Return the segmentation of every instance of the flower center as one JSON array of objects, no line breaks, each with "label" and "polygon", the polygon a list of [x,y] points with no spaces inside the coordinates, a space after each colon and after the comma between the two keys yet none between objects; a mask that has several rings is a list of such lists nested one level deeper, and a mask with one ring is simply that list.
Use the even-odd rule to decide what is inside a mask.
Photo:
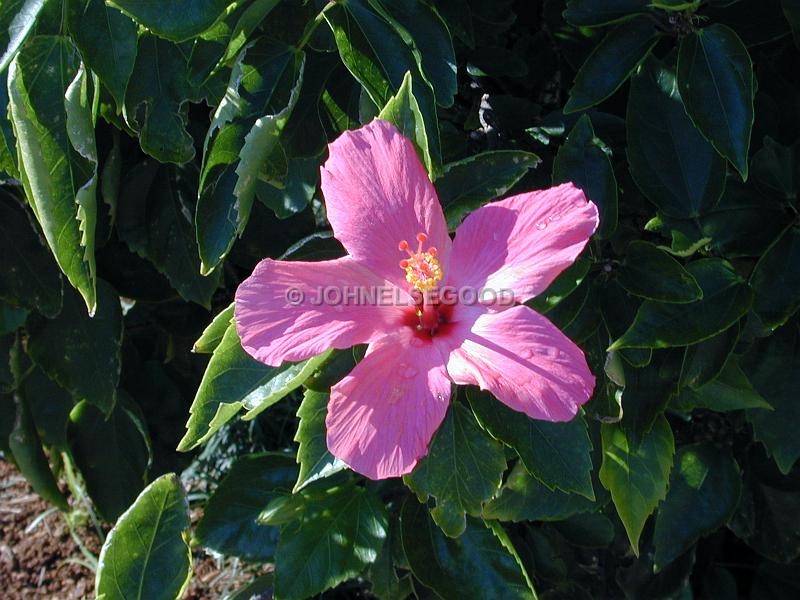
[{"label": "flower center", "polygon": [[434,246],[424,250],[423,245],[428,239],[426,233],[420,233],[416,236],[418,243],[417,252],[412,252],[407,241],[403,240],[398,244],[399,250],[404,251],[408,254],[408,258],[401,260],[399,265],[405,272],[406,279],[413,287],[422,292],[427,292],[437,287],[442,278],[442,271],[441,266],[437,258],[437,250]]}]

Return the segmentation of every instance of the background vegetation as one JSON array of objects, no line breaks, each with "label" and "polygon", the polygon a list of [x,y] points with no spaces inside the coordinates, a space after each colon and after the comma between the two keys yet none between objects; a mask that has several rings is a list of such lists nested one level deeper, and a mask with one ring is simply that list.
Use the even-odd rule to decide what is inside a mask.
[{"label": "background vegetation", "polygon": [[[109,598],[178,598],[191,574],[188,543],[275,569],[236,597],[274,588],[275,598],[376,596],[380,598],[796,598],[800,587],[800,435],[800,326],[800,234],[796,205],[800,179],[800,3],[795,0],[341,0],[332,2],[289,0],[3,0],[0,6],[0,368],[0,448],[36,490],[75,523],[93,519],[111,526],[98,566],[97,593]],[[318,184],[327,141],[378,116],[394,122],[416,142],[453,228],[471,210],[497,197],[572,180],[601,208],[601,228],[581,259],[532,304],[584,348],[598,382],[595,396],[576,420],[566,425],[532,421],[472,389],[461,389],[423,467],[404,480],[369,482],[345,469],[324,448],[326,392],[362,355],[359,348],[275,369],[246,356],[230,322],[235,288],[263,256],[315,260],[343,254],[328,230]],[[186,503],[205,511],[191,527]]]}]

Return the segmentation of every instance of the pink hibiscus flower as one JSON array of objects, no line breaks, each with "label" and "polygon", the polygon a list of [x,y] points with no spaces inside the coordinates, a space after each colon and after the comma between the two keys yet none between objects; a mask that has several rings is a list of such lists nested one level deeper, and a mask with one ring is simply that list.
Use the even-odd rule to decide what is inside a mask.
[{"label": "pink hibiscus flower", "polygon": [[[513,409],[539,420],[569,421],[592,394],[595,382],[581,350],[549,321],[522,303],[542,292],[579,255],[598,225],[598,210],[575,185],[565,184],[546,190],[526,193],[489,204],[468,215],[451,240],[437,195],[409,140],[390,124],[377,119],[361,129],[346,132],[329,146],[330,156],[321,171],[321,185],[334,234],[350,254],[340,259],[318,262],[263,260],[236,291],[235,314],[242,345],[251,356],[269,365],[306,359],[331,348],[343,349],[358,344],[369,344],[366,355],[345,378],[331,388],[326,424],[328,450],[358,472],[374,480],[407,474],[427,452],[429,442],[446,415],[453,383],[479,386]],[[446,285],[459,289],[510,290],[513,303],[437,302],[432,293]],[[313,302],[321,289],[333,286],[343,290],[390,289],[393,302]],[[298,303],[289,301],[287,290],[307,299]]]}]

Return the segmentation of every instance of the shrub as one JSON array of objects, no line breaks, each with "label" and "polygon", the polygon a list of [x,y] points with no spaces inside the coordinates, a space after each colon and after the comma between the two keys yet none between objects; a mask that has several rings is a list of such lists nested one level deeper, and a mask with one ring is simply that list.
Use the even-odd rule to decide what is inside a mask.
[{"label": "shrub", "polygon": [[[111,526],[97,567],[97,594],[110,598],[179,598],[191,576],[190,544],[253,564],[274,563],[274,574],[259,578],[236,598],[272,590],[278,599],[373,594],[380,598],[795,597],[800,543],[796,419],[800,419],[800,234],[797,199],[800,176],[800,82],[797,74],[800,7],[794,0],[494,0],[178,0],[160,3],[126,0],[13,0],[0,5],[0,173],[0,243],[4,264],[0,277],[0,448],[40,495],[68,514],[81,513],[84,490],[99,518]],[[327,352],[302,362],[268,367],[244,351],[234,319],[233,294],[263,257],[316,261],[343,256],[326,217],[319,175],[330,141],[379,117],[391,122],[414,143],[453,232],[467,215],[498,198],[573,181],[599,209],[600,226],[580,257],[529,304],[582,348],[596,381],[593,395],[571,422],[532,420],[468,385],[454,388],[447,416],[416,471],[404,477],[372,481],[347,468],[326,446],[325,418],[330,389],[364,358],[364,346]],[[189,522],[188,502],[204,510],[199,522]]]}]

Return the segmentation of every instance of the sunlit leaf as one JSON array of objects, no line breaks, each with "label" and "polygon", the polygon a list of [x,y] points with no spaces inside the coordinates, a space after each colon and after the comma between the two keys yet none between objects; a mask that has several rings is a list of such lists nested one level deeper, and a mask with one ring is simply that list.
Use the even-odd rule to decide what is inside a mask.
[{"label": "sunlit leaf", "polygon": [[527,415],[510,409],[488,394],[470,388],[466,395],[480,423],[492,436],[515,449],[529,472],[550,489],[557,488],[567,493],[576,492],[590,499],[594,499],[590,474],[592,469],[591,456],[592,447],[583,416],[579,415],[569,422],[559,423],[531,419]]},{"label": "sunlit leaf", "polygon": [[229,325],[222,339],[215,348],[192,405],[186,433],[179,445],[179,450],[186,451],[204,443],[224,424],[244,409],[248,411],[243,418],[253,418],[302,384],[325,358],[326,354],[298,363],[285,363],[279,367],[270,367],[249,356],[242,347],[234,322]]},{"label": "sunlit leaf", "polygon": [[115,6],[158,35],[174,41],[182,41],[202,33],[213,25],[228,5],[232,4],[231,0],[171,0],[167,3],[136,0],[109,0],[109,4]]},{"label": "sunlit leaf", "polygon": [[387,535],[388,521],[384,506],[373,493],[362,487],[347,485],[313,493],[305,492],[302,515],[298,521],[288,524],[281,529],[280,540],[276,552],[275,575],[275,598],[281,600],[301,600],[317,594],[357,575],[375,561]]},{"label": "sunlit leaf", "polygon": [[662,415],[655,422],[649,433],[645,434],[638,445],[634,445],[630,435],[617,425],[602,425],[603,461],[600,471],[600,480],[609,491],[634,551],[638,556],[639,540],[644,524],[666,494],[669,475],[673,465],[674,444],[673,433],[666,419]]},{"label": "sunlit leaf", "polygon": [[172,600],[182,597],[191,576],[191,553],[184,537],[190,526],[187,499],[179,478],[172,473],[161,476],[146,487],[132,505],[119,519],[106,538],[100,554],[95,585],[98,598],[124,598],[134,600]]},{"label": "sunlit leaf", "polygon": [[88,95],[88,76],[85,69],[79,62],[77,52],[69,39],[55,36],[40,36],[31,40],[16,57],[9,70],[9,89],[11,116],[20,151],[20,174],[25,187],[26,195],[58,264],[72,285],[79,290],[90,313],[96,310],[95,226],[96,214],[97,154]]},{"label": "sunlit leaf", "polygon": [[458,537],[466,526],[466,514],[479,515],[482,502],[489,499],[499,487],[506,464],[501,445],[480,428],[470,410],[459,403],[453,403],[444,421],[431,442],[427,456],[421,460],[412,473],[403,479],[423,501],[429,496],[435,497],[436,505],[431,512],[435,521],[449,537]]},{"label": "sunlit leaf", "polygon": [[108,88],[119,106],[123,105],[128,81],[134,68],[137,50],[137,25],[129,18],[116,9],[107,5],[101,0],[64,0],[67,6],[66,12],[67,24],[71,35],[89,69],[96,73],[100,79]]},{"label": "sunlit leaf", "polygon": [[655,554],[655,566],[659,570],[685,552],[700,537],[713,531],[728,522],[737,506],[741,489],[741,477],[738,465],[728,451],[718,449],[705,443],[682,447],[675,455],[675,464],[670,478],[669,491],[664,501],[659,507],[654,536]]},{"label": "sunlit leaf", "polygon": [[527,575],[515,556],[504,547],[503,543],[492,530],[479,520],[468,517],[463,534],[456,539],[447,538],[432,521],[426,508],[412,499],[407,499],[403,505],[401,516],[402,542],[412,571],[417,578],[446,600],[458,600],[472,596],[478,589],[486,600],[530,599],[536,598]]},{"label": "sunlit leaf", "polygon": [[325,422],[329,394],[314,391],[309,389],[305,393],[297,414],[299,421],[297,432],[294,439],[298,444],[297,458],[300,468],[293,491],[298,491],[311,483],[347,468],[345,463],[331,454],[327,447]]}]

